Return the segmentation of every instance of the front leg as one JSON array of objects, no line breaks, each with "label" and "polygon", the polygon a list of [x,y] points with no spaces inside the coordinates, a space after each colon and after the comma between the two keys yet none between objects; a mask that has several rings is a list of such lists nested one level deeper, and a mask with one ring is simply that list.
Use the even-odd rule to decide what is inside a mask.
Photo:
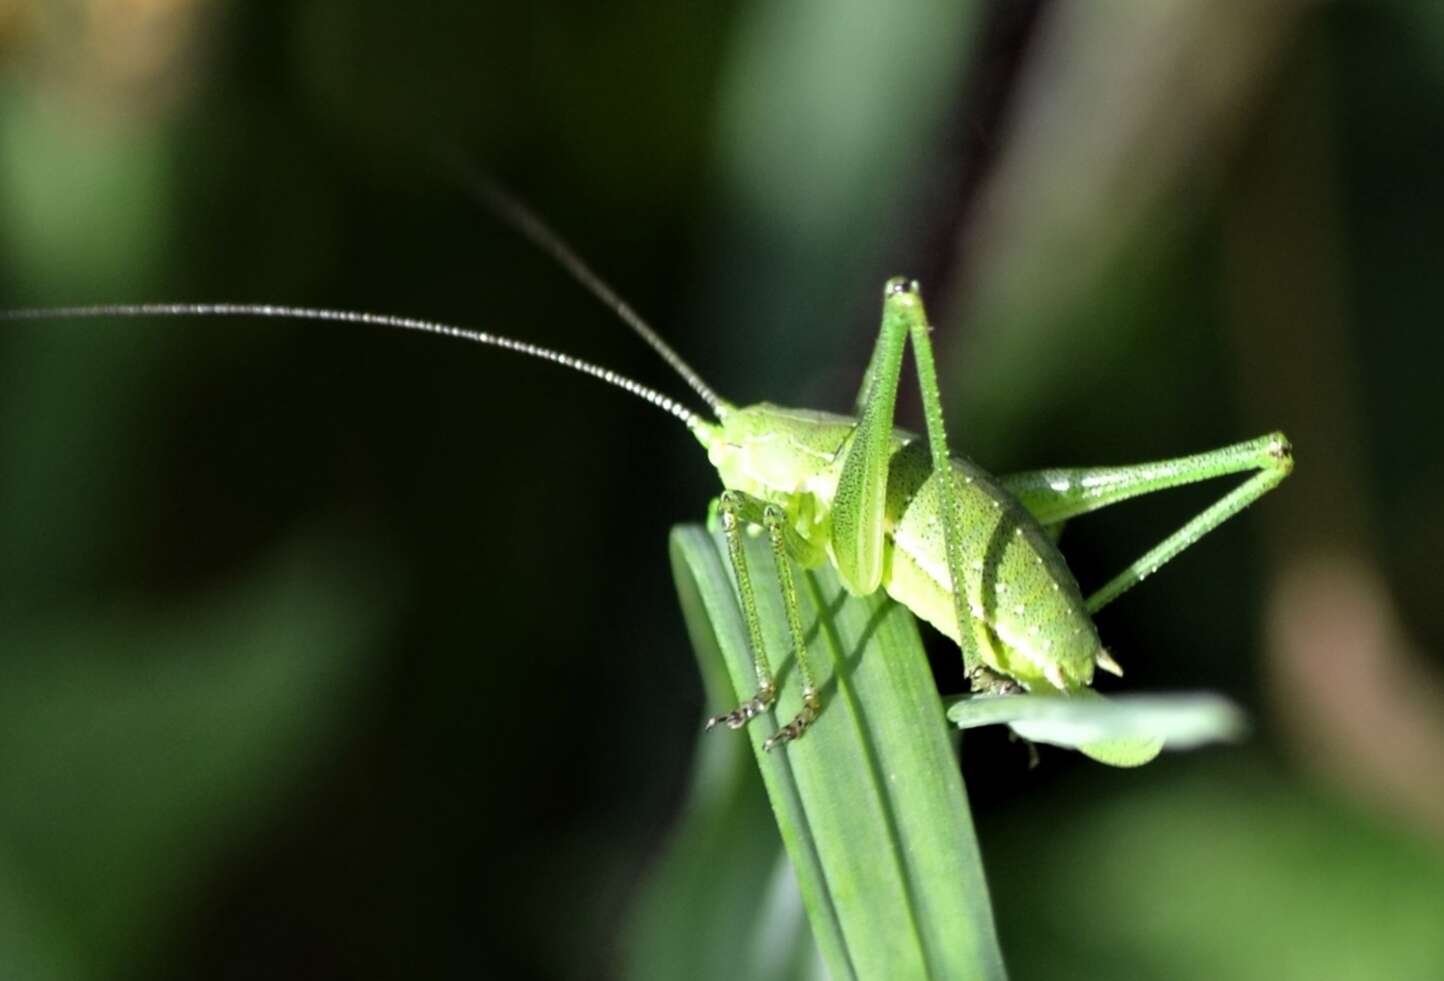
[{"label": "front leg", "polygon": [[758,688],[755,694],[729,713],[713,717],[707,723],[708,730],[721,723],[735,730],[769,709],[776,699],[776,687],[766,650],[742,540],[747,525],[761,525],[769,536],[794,649],[794,658],[803,690],[802,708],[795,717],[764,742],[764,751],[800,737],[816,718],[821,708],[821,701],[809,666],[797,595],[788,554],[790,534],[785,512],[779,507],[739,491],[727,490],[721,496],[718,508],[752,648]]}]

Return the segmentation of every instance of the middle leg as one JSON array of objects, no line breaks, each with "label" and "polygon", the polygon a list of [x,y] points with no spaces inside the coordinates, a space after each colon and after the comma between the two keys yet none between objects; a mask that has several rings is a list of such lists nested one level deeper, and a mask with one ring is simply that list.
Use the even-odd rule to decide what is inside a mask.
[{"label": "middle leg", "polygon": [[885,286],[882,325],[859,397],[861,416],[847,449],[834,500],[832,542],[838,575],[850,593],[869,594],[882,584],[885,554],[885,506],[893,433],[892,424],[905,345],[911,342],[921,390],[933,475],[944,483],[940,504],[945,556],[964,667],[975,688],[991,688],[997,680],[983,663],[970,623],[971,612],[967,597],[961,504],[947,442],[940,391],[929,333],[929,326],[917,283],[900,277],[890,280]]}]

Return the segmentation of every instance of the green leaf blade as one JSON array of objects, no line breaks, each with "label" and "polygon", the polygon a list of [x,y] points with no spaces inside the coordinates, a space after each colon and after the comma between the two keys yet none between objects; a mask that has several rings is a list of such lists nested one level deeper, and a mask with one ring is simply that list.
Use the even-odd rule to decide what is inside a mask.
[{"label": "green leaf blade", "polygon": [[[810,652],[824,702],[822,714],[801,740],[766,754],[760,746],[776,727],[775,718],[756,719],[748,730],[785,846],[792,859],[816,942],[834,977],[1001,978],[1005,976],[980,858],[949,730],[911,616],[883,597],[849,598],[831,570],[804,572],[798,579]],[[672,558],[689,626],[701,658],[710,648],[723,656],[732,684],[731,701],[751,696],[756,682],[722,540],[690,525],[672,532]],[[752,542],[747,552],[780,694],[774,716],[787,720],[801,705],[779,593],[766,543]],[[741,738],[738,734],[716,733],[714,738]]]},{"label": "green leaf blade", "polygon": [[964,696],[950,701],[947,717],[962,729],[994,724],[1006,724],[1024,739],[1077,750],[1104,764],[1131,768],[1149,762],[1165,748],[1180,750],[1240,739],[1247,729],[1244,713],[1223,696],[1207,693],[1175,694],[1130,694],[1105,697],[1088,689],[1070,696],[1042,694]]}]

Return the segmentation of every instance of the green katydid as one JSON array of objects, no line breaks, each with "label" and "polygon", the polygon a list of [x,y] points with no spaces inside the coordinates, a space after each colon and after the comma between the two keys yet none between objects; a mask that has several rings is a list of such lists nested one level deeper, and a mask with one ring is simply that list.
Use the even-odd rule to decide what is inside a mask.
[{"label": "green katydid", "polygon": [[[777,691],[743,547],[743,534],[764,531],[770,540],[803,696],[801,710],[763,744],[768,749],[802,736],[824,707],[811,673],[791,567],[831,564],[849,593],[865,595],[880,589],[959,644],[970,685],[980,692],[1036,691],[1075,694],[1089,689],[1096,668],[1122,673],[1100,642],[1091,615],[1278,484],[1292,471],[1291,446],[1280,432],[1191,456],[1128,466],[1046,469],[997,478],[949,450],[927,318],[917,282],[895,277],[885,285],[881,329],[851,416],[762,404],[740,407],[728,403],[539,219],[510,199],[483,188],[490,205],[611,309],[673,368],[712,412],[709,419],[660,392],[596,364],[528,342],[434,321],[365,312],[261,304],[163,303],[22,309],[0,313],[5,320],[81,317],[234,316],[339,322],[427,332],[511,350],[591,375],[646,400],[684,423],[707,452],[725,487],[713,506],[726,540],[755,666],[756,692],[706,725],[739,728],[774,705]],[[1252,474],[1086,598],[1054,542],[1068,519],[1147,493],[1218,477]],[[911,343],[926,417],[923,437],[893,427],[893,417],[905,348]]]}]

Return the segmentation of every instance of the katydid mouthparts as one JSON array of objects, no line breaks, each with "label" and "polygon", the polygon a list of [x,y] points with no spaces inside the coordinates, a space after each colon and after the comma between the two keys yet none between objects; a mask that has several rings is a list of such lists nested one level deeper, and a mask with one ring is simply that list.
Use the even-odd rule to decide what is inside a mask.
[{"label": "katydid mouthparts", "polygon": [[[762,403],[738,408],[723,399],[538,217],[506,195],[484,186],[480,193],[501,217],[546,252],[658,353],[708,407],[710,418],[637,381],[563,352],[491,333],[417,318],[366,312],[252,303],[142,303],[18,309],[0,313],[8,321],[140,317],[239,317],[331,322],[416,331],[497,347],[561,365],[636,395],[683,422],[705,449],[724,486],[713,507],[723,529],[755,666],[756,692],[706,725],[739,728],[774,705],[777,693],[741,536],[765,531],[771,544],[803,696],[801,710],[763,744],[768,749],[802,736],[824,708],[811,671],[791,568],[831,564],[848,592],[861,596],[881,590],[958,644],[974,692],[1041,691],[1074,694],[1090,687],[1096,668],[1122,674],[1100,641],[1091,615],[1281,482],[1292,470],[1291,444],[1278,432],[1200,454],[1127,466],[1046,469],[996,477],[949,450],[927,318],[917,282],[895,277],[883,288],[881,330],[850,416]],[[1250,475],[1086,598],[1055,543],[1064,521],[1154,491],[1235,474]],[[926,424],[922,436],[892,426],[905,348],[911,343]]]}]

